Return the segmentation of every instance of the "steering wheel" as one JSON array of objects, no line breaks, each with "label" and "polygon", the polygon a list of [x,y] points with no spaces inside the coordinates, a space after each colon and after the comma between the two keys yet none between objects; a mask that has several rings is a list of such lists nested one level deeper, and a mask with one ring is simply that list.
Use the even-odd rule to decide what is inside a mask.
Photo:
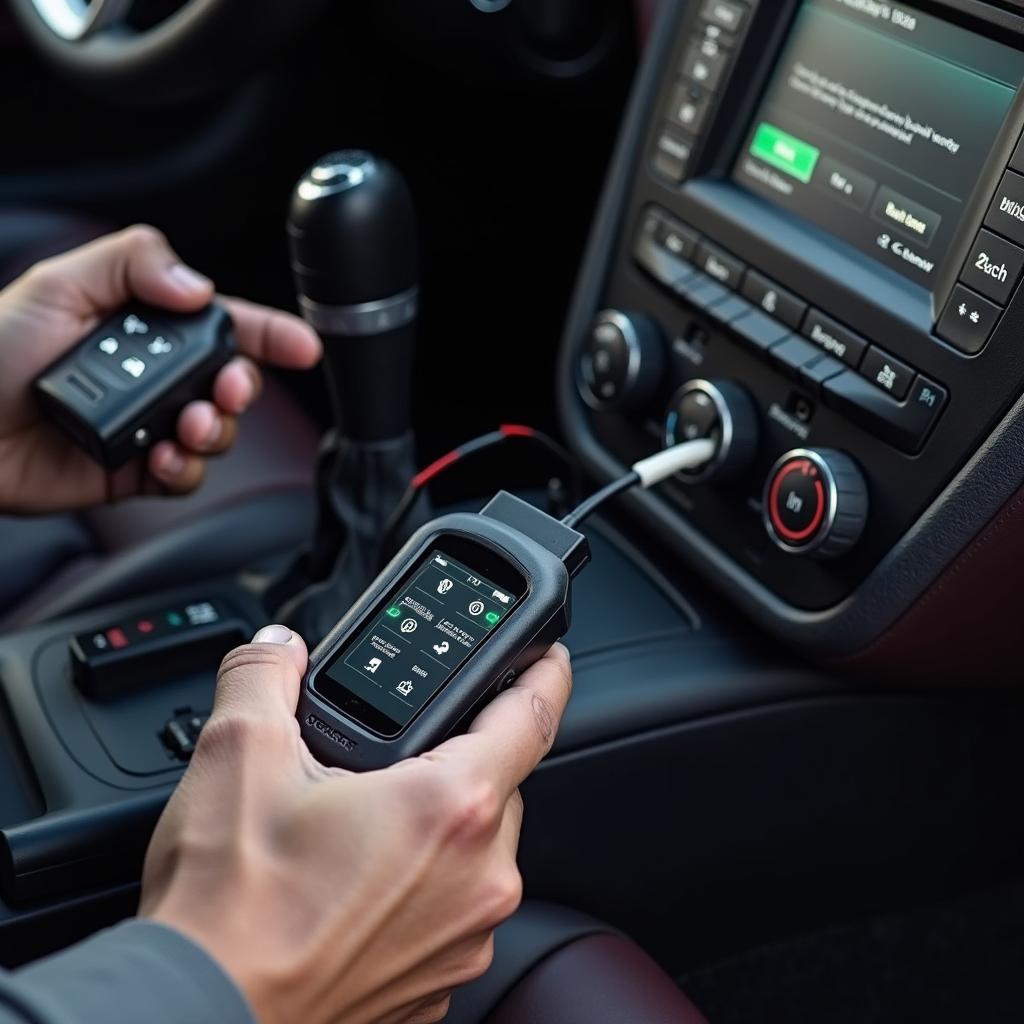
[{"label": "steering wheel", "polygon": [[187,0],[167,17],[146,28],[145,5],[137,0],[10,0],[10,6],[30,38],[51,62],[80,84],[97,90],[109,98],[123,101],[159,103],[199,97],[228,87],[310,22],[329,0]]}]

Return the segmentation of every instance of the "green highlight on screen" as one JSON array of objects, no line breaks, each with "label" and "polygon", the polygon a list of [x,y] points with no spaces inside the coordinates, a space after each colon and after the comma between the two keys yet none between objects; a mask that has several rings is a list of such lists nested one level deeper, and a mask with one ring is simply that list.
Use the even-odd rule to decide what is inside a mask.
[{"label": "green highlight on screen", "polygon": [[490,611],[486,613],[485,618],[489,626],[494,626],[501,618],[500,614],[494,611]]},{"label": "green highlight on screen", "polygon": [[810,180],[820,155],[820,150],[766,122],[762,122],[757,129],[750,147],[750,154],[806,184]]},{"label": "green highlight on screen", "polygon": [[388,608],[386,614],[390,617],[394,618],[398,618],[401,614],[401,610],[398,608],[393,606]]}]

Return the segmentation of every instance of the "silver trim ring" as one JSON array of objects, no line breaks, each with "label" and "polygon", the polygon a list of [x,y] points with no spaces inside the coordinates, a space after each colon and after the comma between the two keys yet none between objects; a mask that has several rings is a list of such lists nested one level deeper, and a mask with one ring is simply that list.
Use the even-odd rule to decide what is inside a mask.
[{"label": "silver trim ring", "polygon": [[[783,551],[794,554],[810,554],[827,541],[834,525],[838,509],[838,491],[835,478],[826,460],[817,452],[811,449],[798,448],[786,452],[772,466],[766,479],[762,495],[762,519],[770,539]],[[777,533],[771,519],[769,497],[771,488],[779,470],[788,462],[801,458],[810,461],[821,471],[827,490],[827,503],[825,515],[816,535],[808,543],[796,545],[789,543]]]},{"label": "silver trim ring", "polygon": [[703,466],[692,471],[681,472],[675,475],[688,483],[701,483],[712,477],[729,456],[734,437],[734,423],[731,411],[719,388],[709,380],[696,378],[684,383],[673,395],[666,414],[663,441],[666,448],[674,446],[680,439],[670,437],[669,418],[687,394],[697,391],[706,394],[713,404],[717,413],[721,427],[721,438],[717,451]]},{"label": "silver trim ring", "polygon": [[356,187],[377,172],[377,163],[368,151],[354,149],[335,151],[323,157],[307,173],[298,186],[298,195],[305,200],[315,200],[328,195],[332,195]]},{"label": "silver trim ring", "polygon": [[304,318],[320,334],[360,337],[384,333],[404,327],[415,320],[418,312],[418,286],[414,286],[387,299],[345,306],[324,305],[300,295],[297,300]]},{"label": "silver trim ring", "polygon": [[91,4],[83,0],[31,0],[39,17],[50,30],[61,39],[76,42],[124,20],[134,0],[92,0]]},{"label": "silver trim ring", "polygon": [[639,339],[634,325],[628,316],[616,309],[606,309],[599,312],[592,321],[587,336],[588,340],[592,337],[597,328],[605,323],[609,323],[618,330],[623,339],[628,351],[627,374],[621,390],[615,398],[602,400],[593,389],[595,385],[592,361],[580,357],[577,379],[577,388],[584,402],[595,411],[603,411],[613,408],[631,388],[639,376],[642,357]]}]

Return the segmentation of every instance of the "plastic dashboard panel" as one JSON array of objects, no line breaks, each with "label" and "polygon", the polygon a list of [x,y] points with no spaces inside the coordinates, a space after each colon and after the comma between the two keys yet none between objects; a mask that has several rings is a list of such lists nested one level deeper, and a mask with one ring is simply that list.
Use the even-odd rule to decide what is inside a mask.
[{"label": "plastic dashboard panel", "polygon": [[[820,655],[849,655],[865,648],[905,613],[1024,481],[1022,401],[1011,402],[1021,392],[1012,385],[1002,399],[972,421],[982,440],[949,462],[946,479],[922,502],[911,523],[874,555],[873,565],[846,595],[813,608],[783,598],[715,544],[661,494],[636,494],[625,499],[629,508],[751,616],[778,635]],[[579,343],[596,311],[607,305],[608,288],[620,253],[630,247],[636,209],[636,182],[647,154],[652,112],[664,85],[666,63],[677,46],[677,31],[687,13],[686,5],[672,0],[663,4],[635,86],[586,253],[561,346],[559,366],[559,403],[565,431],[590,469],[604,479],[619,474],[626,460],[612,455],[577,392],[575,359]],[[1016,336],[1021,329],[1019,305],[1005,316],[1001,330]],[[988,8],[990,17],[1020,31],[1019,18]],[[714,192],[715,182],[697,181],[696,188]],[[1020,369],[1018,356],[1011,373],[1015,380]],[[754,79],[766,68],[748,69]],[[928,317],[927,308],[910,316]]]}]

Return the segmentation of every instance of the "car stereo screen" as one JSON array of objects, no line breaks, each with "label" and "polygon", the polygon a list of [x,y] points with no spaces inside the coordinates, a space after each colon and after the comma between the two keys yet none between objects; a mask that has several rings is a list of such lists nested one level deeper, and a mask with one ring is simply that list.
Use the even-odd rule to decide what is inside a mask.
[{"label": "car stereo screen", "polygon": [[733,174],[744,186],[807,218],[928,288],[943,260],[964,208],[1024,75],[1024,53],[918,11],[872,0],[806,0],[799,11]]},{"label": "car stereo screen", "polygon": [[434,549],[373,614],[367,624],[314,681],[314,689],[340,709],[382,735],[395,736],[448,681],[481,644],[504,622],[524,593],[524,581],[515,573],[504,572],[502,580],[485,578],[480,571],[453,557],[447,549]]}]

